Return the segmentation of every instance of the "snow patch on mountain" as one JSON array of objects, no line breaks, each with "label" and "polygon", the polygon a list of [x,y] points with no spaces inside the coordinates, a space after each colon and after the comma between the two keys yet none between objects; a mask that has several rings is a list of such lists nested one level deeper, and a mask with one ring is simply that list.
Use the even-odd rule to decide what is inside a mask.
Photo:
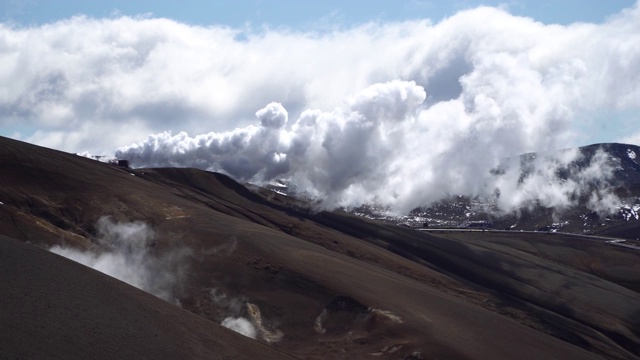
[{"label": "snow patch on mountain", "polygon": [[629,221],[632,217],[639,221],[639,218],[640,204],[635,204],[633,205],[622,205],[619,210],[620,213],[625,220]]}]

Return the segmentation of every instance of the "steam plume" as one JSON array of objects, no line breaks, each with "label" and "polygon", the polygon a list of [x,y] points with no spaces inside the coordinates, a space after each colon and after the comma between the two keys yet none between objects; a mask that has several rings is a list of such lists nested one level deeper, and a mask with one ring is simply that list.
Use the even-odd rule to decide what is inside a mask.
[{"label": "steam plume", "polygon": [[[324,206],[350,206],[375,201],[406,211],[438,200],[444,193],[494,197],[505,212],[535,203],[548,207],[565,208],[574,205],[582,194],[594,192],[598,199],[587,202],[593,209],[604,209],[606,204],[613,203],[615,198],[605,187],[612,172],[611,160],[603,153],[591,158],[588,166],[564,179],[558,178],[557,172],[582,158],[578,152],[566,151],[541,157],[527,163],[525,169],[519,160],[505,161],[505,155],[514,149],[543,148],[559,142],[560,138],[548,134],[549,129],[563,127],[566,119],[553,117],[554,106],[539,111],[537,115],[515,111],[507,116],[499,113],[489,116],[483,108],[489,100],[483,95],[473,101],[471,110],[464,107],[463,99],[423,107],[427,95],[424,88],[411,81],[394,81],[374,85],[348,98],[346,106],[329,112],[305,111],[287,130],[288,115],[282,104],[272,103],[256,113],[259,126],[251,126],[226,133],[211,133],[190,137],[185,132],[174,136],[168,133],[149,136],[145,141],[120,149],[116,155],[138,165],[199,167],[228,173],[238,179],[259,182],[269,181],[280,177],[287,178],[313,195],[324,199]],[[535,116],[537,124],[533,130],[530,125],[531,116]],[[591,185],[598,183],[600,187],[594,189]]]},{"label": "steam plume", "polygon": [[257,334],[257,330],[250,321],[242,317],[238,318],[228,317],[222,321],[221,325],[229,329],[239,333],[250,338],[255,339]]},{"label": "steam plume", "polygon": [[176,293],[185,272],[186,260],[192,253],[186,248],[175,249],[159,254],[153,249],[156,236],[153,230],[146,224],[142,222],[115,222],[109,217],[101,217],[97,223],[99,241],[110,249],[104,252],[80,251],[76,249],[54,245],[50,251],[90,267],[152,294],[169,302],[177,303]]}]

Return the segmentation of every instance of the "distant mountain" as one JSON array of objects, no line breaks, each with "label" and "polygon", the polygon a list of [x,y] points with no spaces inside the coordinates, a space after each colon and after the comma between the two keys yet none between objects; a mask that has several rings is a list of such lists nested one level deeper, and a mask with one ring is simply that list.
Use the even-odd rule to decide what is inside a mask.
[{"label": "distant mountain", "polygon": [[[574,161],[558,169],[556,176],[562,180],[578,174],[590,165],[599,151],[603,151],[606,156],[605,164],[613,169],[612,174],[605,184],[592,184],[609,189],[620,199],[609,211],[596,211],[589,208],[586,197],[590,195],[591,191],[585,191],[584,198],[576,198],[576,205],[566,209],[559,209],[537,205],[520,208],[518,212],[504,213],[499,210],[494,199],[486,198],[451,195],[428,207],[416,209],[407,216],[402,217],[388,216],[382,207],[366,206],[355,208],[352,212],[371,218],[397,223],[404,223],[413,227],[438,227],[502,229],[536,231],[558,231],[581,234],[598,234],[633,239],[640,237],[640,147],[626,144],[608,143],[587,146],[577,149],[581,155]],[[543,154],[532,153],[523,155],[519,158],[523,179],[529,175],[527,170],[533,168],[533,162],[538,158],[557,154]]]},{"label": "distant mountain", "polygon": [[613,184],[621,189],[619,194],[624,195],[637,197],[640,193],[640,147],[635,145],[611,143],[601,144],[592,145],[580,148],[580,150],[587,160],[590,160],[598,149],[601,149],[611,156],[611,161],[616,165],[614,181]]},{"label": "distant mountain", "polygon": [[[192,358],[412,359],[639,359],[640,347],[640,251],[612,245],[601,239],[550,233],[419,231],[342,212],[314,212],[306,201],[259,187],[246,187],[224,175],[193,169],[129,169],[0,137],[0,281],[4,286],[0,304],[0,358]],[[168,301],[157,299],[114,278],[115,277]],[[113,276],[109,277],[55,254],[61,255]],[[444,212],[456,207],[462,200],[441,205]],[[243,338],[231,330],[255,339]]]},{"label": "distant mountain", "polygon": [[[640,147],[632,145],[610,143],[608,144],[598,144],[582,147],[578,149],[582,157],[577,161],[571,163],[563,172],[579,171],[589,165],[598,151],[604,151],[607,157],[606,163],[613,168],[613,173],[606,186],[619,198],[619,202],[608,212],[590,210],[582,198],[576,207],[560,212],[553,212],[554,209],[539,207],[529,210],[525,210],[518,216],[508,216],[495,221],[497,227],[506,227],[510,222],[514,229],[563,231],[577,233],[609,234],[632,239],[636,239],[640,225],[638,221],[638,213],[640,206]],[[624,231],[615,231],[622,226],[628,229]]]}]

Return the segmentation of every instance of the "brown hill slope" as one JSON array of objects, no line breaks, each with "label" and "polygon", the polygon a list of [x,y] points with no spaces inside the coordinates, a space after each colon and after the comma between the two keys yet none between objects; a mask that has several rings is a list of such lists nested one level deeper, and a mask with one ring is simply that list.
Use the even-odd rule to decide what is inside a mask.
[{"label": "brown hill slope", "polygon": [[98,359],[283,359],[290,357],[264,345],[232,332],[203,318],[165,302],[130,286],[86,267],[33,246],[4,236],[0,236],[0,279],[3,289],[0,311],[0,359],[49,359],[53,358]]},{"label": "brown hill slope", "polygon": [[[46,247],[63,244],[78,249],[108,252],[114,247],[100,235],[99,219],[107,214],[117,221],[144,221],[156,234],[147,251],[155,258],[163,259],[177,248],[189,248],[189,256],[182,258],[186,272],[172,291],[184,308],[216,322],[234,318],[247,318],[256,326],[259,340],[301,358],[435,358],[577,358],[633,358],[638,349],[637,318],[640,311],[638,255],[597,244],[587,252],[570,239],[481,236],[474,234],[429,234],[367,221],[341,213],[310,213],[302,202],[263,191],[253,192],[223,175],[188,169],[150,169],[128,170],[7,139],[0,139],[0,227],[3,234]],[[527,243],[545,241],[544,250],[527,248]],[[589,262],[618,266],[611,269],[588,266]],[[576,255],[584,256],[582,263],[571,260]]]}]

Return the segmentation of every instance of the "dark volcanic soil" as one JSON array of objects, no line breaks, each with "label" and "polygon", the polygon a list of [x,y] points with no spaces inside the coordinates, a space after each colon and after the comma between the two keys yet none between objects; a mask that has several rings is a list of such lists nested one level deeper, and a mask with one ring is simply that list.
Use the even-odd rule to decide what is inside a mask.
[{"label": "dark volcanic soil", "polygon": [[[223,175],[190,169],[125,169],[0,137],[0,218],[2,282],[10,291],[0,305],[3,327],[0,337],[0,358],[22,355],[44,358],[49,356],[94,358],[96,354],[116,354],[108,358],[129,358],[135,348],[136,357],[161,358],[227,358],[240,355],[250,358],[274,358],[286,353],[303,359],[434,359],[635,359],[640,351],[640,252],[627,251],[586,239],[548,234],[504,234],[485,232],[427,233],[366,220],[338,212],[311,213],[303,202],[264,190],[250,190]],[[57,245],[106,252],[107,246],[98,240],[97,219],[107,215],[118,221],[144,221],[158,234],[152,251],[159,256],[177,247],[188,247],[194,255],[188,258],[188,273],[177,292],[183,310],[117,281],[36,248]],[[216,325],[229,316],[243,316],[262,326],[257,339],[275,350]]]},{"label": "dark volcanic soil", "polygon": [[2,303],[0,310],[0,359],[51,359],[56,358],[79,359],[206,359],[222,358],[237,359],[281,359],[289,357],[276,350],[233,332],[194,314],[179,308],[103,274],[49,252],[4,236],[0,236],[0,274],[3,286]]}]

